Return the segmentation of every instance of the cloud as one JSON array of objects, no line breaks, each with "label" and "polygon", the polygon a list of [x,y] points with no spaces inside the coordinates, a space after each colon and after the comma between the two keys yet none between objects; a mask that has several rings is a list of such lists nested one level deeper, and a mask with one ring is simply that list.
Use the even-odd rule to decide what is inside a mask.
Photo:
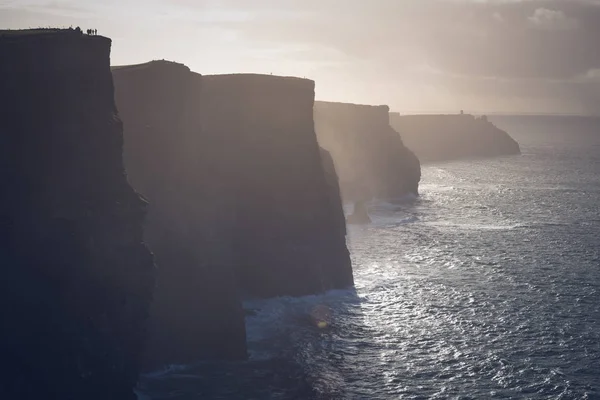
[{"label": "cloud", "polygon": [[540,8],[535,10],[534,14],[528,18],[534,27],[547,30],[569,30],[578,28],[579,24],[576,19],[567,17],[563,11],[547,9],[548,8]]},{"label": "cloud", "polygon": [[[390,103],[397,108],[431,107],[468,108],[470,103],[492,108],[529,106],[555,110],[559,108],[573,112],[600,108],[590,100],[598,98],[589,94],[599,90],[597,85],[584,90],[574,79],[600,67],[600,49],[595,42],[600,35],[600,1],[570,0],[375,0],[368,2],[361,0],[346,0],[343,4],[337,0],[220,0],[219,9],[226,14],[228,9],[247,12],[250,18],[218,24],[220,28],[235,31],[237,35],[259,48],[276,48],[284,60],[280,65],[291,65],[294,61],[315,63],[309,75],[318,81],[317,92],[321,98],[331,98],[331,93],[341,93],[359,102]],[[198,3],[188,0],[170,0],[194,10]],[[331,89],[342,85],[347,88],[343,91]],[[305,50],[301,53],[294,50],[299,47]]]}]

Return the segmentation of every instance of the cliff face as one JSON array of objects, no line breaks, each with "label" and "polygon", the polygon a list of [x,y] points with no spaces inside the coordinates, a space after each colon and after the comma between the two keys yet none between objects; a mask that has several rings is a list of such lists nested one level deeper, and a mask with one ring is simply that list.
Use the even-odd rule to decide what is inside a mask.
[{"label": "cliff face", "polygon": [[2,272],[0,307],[1,313],[0,355],[6,366],[1,378],[0,397],[8,399],[136,399],[132,389],[136,383],[144,337],[144,328],[154,285],[153,257],[142,242],[142,226],[146,205],[127,183],[122,161],[122,124],[116,114],[109,62],[111,41],[107,38],[85,36],[74,30],[0,33],[0,178],[0,265]]},{"label": "cliff face", "polygon": [[144,65],[113,68],[117,103],[125,125],[125,159],[131,182],[151,202],[145,236],[156,256],[158,267],[158,285],[151,315],[152,336],[146,363],[147,369],[170,363],[184,363],[209,358],[239,358],[245,356],[244,318],[239,298],[241,294],[262,297],[309,294],[353,285],[349,255],[345,242],[345,225],[335,170],[326,152],[320,152],[313,126],[314,83],[303,79],[255,75],[199,76],[183,65],[165,62],[152,62]]},{"label": "cliff face", "polygon": [[330,200],[333,210],[333,216],[339,228],[340,235],[345,236],[347,232],[346,229],[346,222],[343,207],[341,207],[342,203],[341,192],[339,184],[339,178],[332,158],[330,153],[324,149],[320,147],[320,154],[326,181]]},{"label": "cliff face", "polygon": [[304,79],[241,74],[237,75],[204,76],[203,91],[202,121],[205,131],[224,141],[220,151],[229,181],[235,185],[236,216],[235,263],[239,285],[247,295],[262,297],[311,294],[334,288],[343,288],[353,284],[350,260],[345,241],[345,228],[341,223],[341,204],[335,194],[334,174],[330,171],[328,185],[313,124],[314,82]]},{"label": "cliff face", "polygon": [[412,115],[402,116],[397,113],[390,113],[391,124],[400,134],[406,145],[424,162],[441,161],[472,157],[489,157],[516,154],[520,154],[519,144],[504,131],[496,127],[484,117],[478,118],[468,114],[450,115]]},{"label": "cliff face", "polygon": [[420,177],[420,166],[419,161],[412,152],[405,147],[400,136],[389,126],[388,107],[326,102],[315,102],[315,126],[320,145],[330,152],[340,178],[340,184],[344,199],[348,201],[363,200],[374,197],[383,198],[395,198],[410,193],[417,194]]},{"label": "cliff face", "polygon": [[156,257],[158,267],[156,296],[151,311],[150,340],[146,354],[145,369],[153,369],[165,364],[178,364],[213,358],[226,359],[244,358],[246,354],[244,317],[233,268],[234,258],[235,205],[234,190],[224,168],[224,154],[227,147],[226,138],[217,136],[205,129],[201,116],[203,91],[202,77],[180,64],[158,61],[136,66],[113,68],[117,105],[125,126],[125,161],[130,181],[150,202],[148,220],[145,231],[145,237]]}]

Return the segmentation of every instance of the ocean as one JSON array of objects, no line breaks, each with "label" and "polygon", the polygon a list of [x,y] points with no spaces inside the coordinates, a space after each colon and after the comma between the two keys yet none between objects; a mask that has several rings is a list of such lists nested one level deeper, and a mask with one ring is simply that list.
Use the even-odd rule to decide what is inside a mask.
[{"label": "ocean", "polygon": [[352,256],[356,288],[301,298],[284,298],[246,302],[250,361],[233,363],[201,363],[191,366],[177,366],[142,377],[139,392],[140,399],[574,399],[600,399],[600,119],[567,117],[491,117],[492,122],[509,132],[521,145],[522,155],[487,159],[477,159],[424,165],[419,197],[391,203],[373,201],[369,206],[373,224],[349,227],[348,244]]}]

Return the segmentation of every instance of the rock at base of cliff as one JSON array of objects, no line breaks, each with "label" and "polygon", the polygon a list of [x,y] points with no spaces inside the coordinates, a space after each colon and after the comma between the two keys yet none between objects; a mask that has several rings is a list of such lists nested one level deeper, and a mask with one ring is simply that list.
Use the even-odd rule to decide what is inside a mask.
[{"label": "rock at base of cliff", "polygon": [[353,213],[346,218],[347,224],[362,225],[371,223],[371,218],[370,218],[364,201],[357,201],[354,205]]}]

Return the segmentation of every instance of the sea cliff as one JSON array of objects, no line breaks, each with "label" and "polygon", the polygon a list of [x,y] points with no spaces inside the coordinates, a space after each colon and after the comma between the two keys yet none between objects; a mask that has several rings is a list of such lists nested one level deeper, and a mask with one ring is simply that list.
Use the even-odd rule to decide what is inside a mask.
[{"label": "sea cliff", "polygon": [[204,76],[203,123],[207,131],[228,141],[229,146],[218,149],[224,157],[224,167],[231,171],[229,175],[236,188],[235,198],[237,203],[236,244],[236,272],[240,286],[246,295],[260,297],[312,294],[335,288],[343,288],[353,284],[351,265],[345,239],[345,231],[340,228],[341,203],[335,198],[331,172],[329,185],[324,169],[313,123],[314,82],[306,79],[249,74]]},{"label": "sea cliff", "polygon": [[182,364],[204,359],[240,359],[246,356],[244,317],[234,272],[233,248],[236,216],[235,201],[231,179],[223,168],[224,138],[214,135],[203,126],[201,115],[203,99],[202,77],[181,64],[162,61],[157,61],[139,65],[113,68],[118,109],[125,124],[125,149],[124,156],[130,181],[150,202],[148,221],[145,228],[145,238],[157,257],[157,289],[151,311],[150,337],[143,368],[150,370],[166,364]]},{"label": "sea cliff", "polygon": [[423,162],[443,161],[473,157],[490,157],[506,155],[520,154],[519,144],[505,132],[497,127],[484,116],[478,117],[467,114],[445,115],[401,115],[397,113],[390,113],[391,124],[400,134],[404,142],[419,158]]},{"label": "sea cliff", "polygon": [[133,391],[138,375],[148,309],[154,286],[154,266],[152,256],[141,240],[146,204],[127,183],[122,158],[122,125],[115,108],[109,58],[111,42],[108,38],[87,36],[76,30],[32,30],[0,32],[0,208],[0,265],[2,269],[0,355],[5,368],[0,379],[0,399],[136,399]]},{"label": "sea cliff", "polygon": [[154,327],[146,365],[149,369],[169,363],[183,363],[209,358],[241,358],[245,356],[244,320],[240,299],[244,297],[264,297],[311,294],[352,285],[352,270],[345,242],[345,228],[335,169],[323,169],[328,158],[319,150],[313,124],[314,82],[303,79],[249,74],[200,76],[181,64],[160,61],[134,66],[113,68],[118,106],[125,125],[125,158],[131,182],[150,202],[146,237],[157,258],[158,286],[151,320]]},{"label": "sea cliff", "polygon": [[400,197],[407,194],[418,194],[418,185],[420,178],[420,163],[416,156],[405,147],[398,133],[393,130],[389,123],[389,108],[385,106],[376,106],[318,101],[315,105],[315,127],[320,145],[331,153],[340,181],[341,190],[345,201],[358,201],[370,199],[374,197],[390,199]]}]

